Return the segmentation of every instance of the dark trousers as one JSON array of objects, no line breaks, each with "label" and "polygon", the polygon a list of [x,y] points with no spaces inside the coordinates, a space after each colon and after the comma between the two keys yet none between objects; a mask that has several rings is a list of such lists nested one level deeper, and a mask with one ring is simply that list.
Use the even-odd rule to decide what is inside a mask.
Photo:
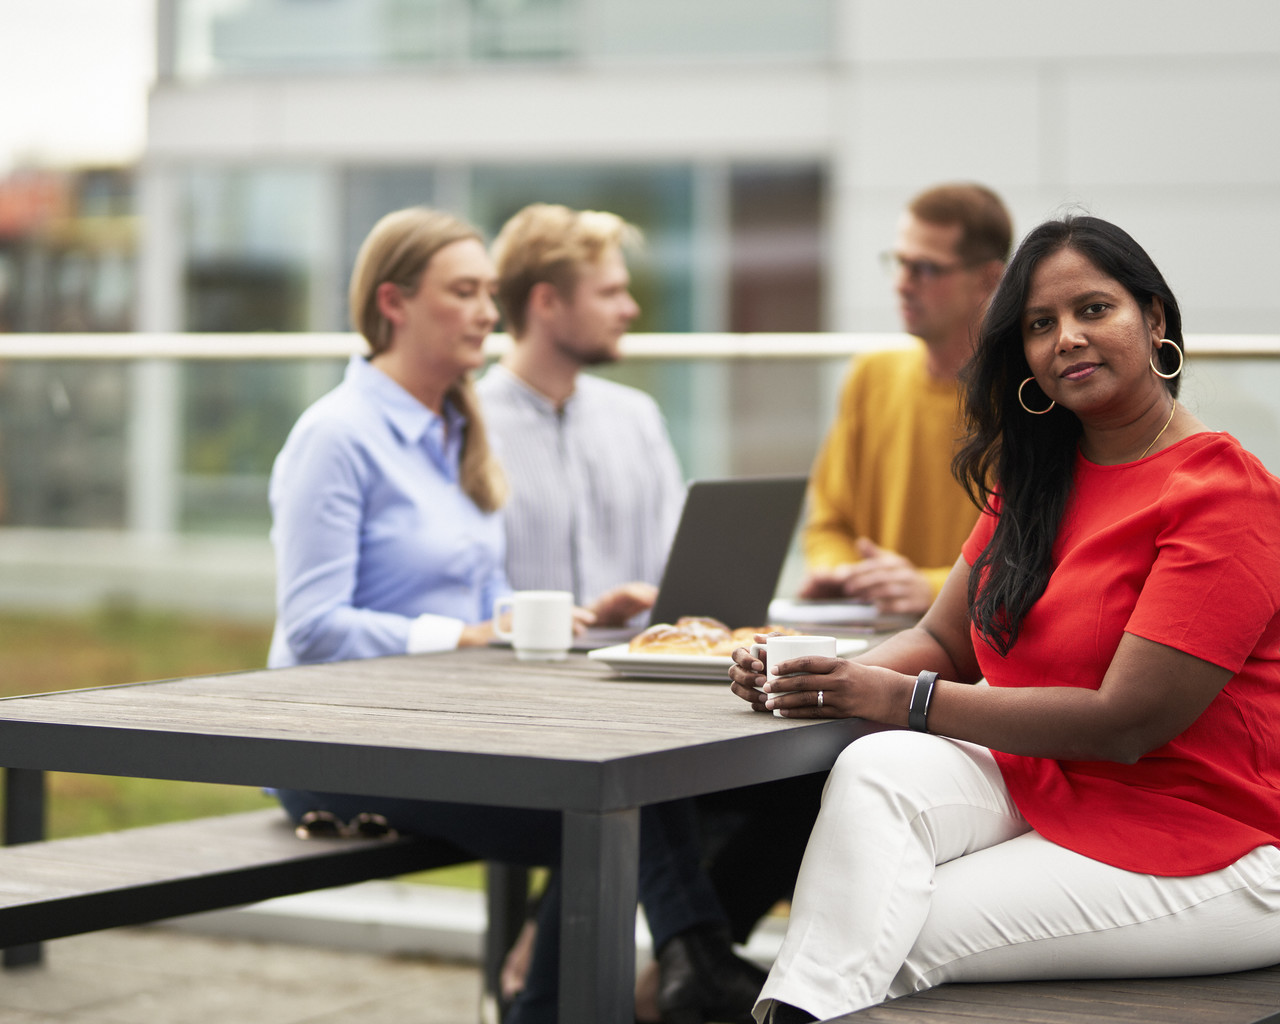
[{"label": "dark trousers", "polygon": [[[441,838],[474,853],[477,858],[531,866],[558,866],[561,848],[561,816],[558,812],[279,789],[277,796],[294,821],[310,810],[327,810],[346,822],[362,812],[379,813],[400,832]],[[726,918],[701,862],[697,822],[692,801],[678,801],[641,808],[638,892],[657,949],[672,937],[696,926],[725,926]],[[556,871],[538,912],[539,933],[525,988],[507,1016],[507,1024],[554,1024],[557,1016],[559,971],[560,896]]]},{"label": "dark trousers", "polygon": [[800,863],[819,810],[827,773],[823,772],[704,795],[695,799],[705,863],[720,904],[729,918],[732,941],[745,944],[757,923],[777,902],[791,898]]}]

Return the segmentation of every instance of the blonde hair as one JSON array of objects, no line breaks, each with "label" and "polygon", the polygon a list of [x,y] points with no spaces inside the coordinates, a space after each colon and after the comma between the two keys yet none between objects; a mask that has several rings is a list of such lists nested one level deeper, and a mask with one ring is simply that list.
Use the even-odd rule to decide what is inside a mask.
[{"label": "blonde hair", "polygon": [[511,334],[518,337],[524,333],[527,323],[527,306],[530,293],[537,283],[549,282],[567,299],[572,294],[580,266],[597,263],[613,247],[630,248],[638,246],[643,238],[639,229],[613,213],[589,210],[577,211],[561,205],[535,203],[524,208],[508,220],[495,239],[491,250],[498,278],[497,299]]},{"label": "blonde hair", "polygon": [[[393,328],[379,309],[377,294],[382,283],[393,283],[408,295],[415,294],[431,258],[447,245],[470,238],[484,243],[477,229],[449,213],[420,206],[390,212],[377,222],[360,247],[350,279],[349,302],[352,327],[365,338],[374,356],[390,349]],[[507,480],[490,446],[471,376],[465,375],[445,394],[465,419],[460,469],[460,487],[482,511],[491,512],[501,507],[508,494]]]}]

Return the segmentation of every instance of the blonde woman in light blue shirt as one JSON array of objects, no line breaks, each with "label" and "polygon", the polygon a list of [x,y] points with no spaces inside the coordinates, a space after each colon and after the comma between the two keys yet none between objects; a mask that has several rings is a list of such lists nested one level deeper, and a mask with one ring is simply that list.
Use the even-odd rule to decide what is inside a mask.
[{"label": "blonde woman in light blue shirt", "polygon": [[490,451],[468,374],[483,364],[483,343],[497,321],[493,269],[481,239],[471,227],[447,214],[416,207],[387,215],[362,247],[351,282],[352,318],[372,349],[370,357],[352,357],[342,384],[309,407],[292,430],[273,468],[270,490],[277,569],[277,622],[268,661],[273,666],[440,650],[490,642],[493,601],[510,590],[504,572],[505,538],[498,508],[507,493],[502,471]]}]

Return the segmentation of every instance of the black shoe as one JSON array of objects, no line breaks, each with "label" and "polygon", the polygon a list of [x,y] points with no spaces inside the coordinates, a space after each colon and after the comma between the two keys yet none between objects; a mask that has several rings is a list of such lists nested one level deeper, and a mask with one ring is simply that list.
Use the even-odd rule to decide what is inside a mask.
[{"label": "black shoe", "polygon": [[764,1024],[811,1024],[819,1019],[808,1012],[788,1004],[773,1000]]},{"label": "black shoe", "polygon": [[659,980],[657,1002],[663,1024],[703,1024],[707,1021],[723,1021],[735,1024],[754,1024],[751,1013],[766,977],[764,971],[733,953],[728,932],[724,929],[703,927],[689,930],[667,941],[658,952]]}]

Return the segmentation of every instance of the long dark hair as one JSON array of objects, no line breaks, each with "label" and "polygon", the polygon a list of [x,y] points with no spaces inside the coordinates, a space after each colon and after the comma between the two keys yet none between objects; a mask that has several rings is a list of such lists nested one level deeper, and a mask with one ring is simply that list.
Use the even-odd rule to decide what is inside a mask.
[{"label": "long dark hair", "polygon": [[[975,503],[982,507],[998,492],[1002,508],[992,539],[973,565],[968,585],[971,619],[979,635],[1003,656],[1015,645],[1024,617],[1045,589],[1052,569],[1052,549],[1071,492],[1074,462],[1083,426],[1075,415],[1060,406],[1040,416],[1027,414],[1019,403],[1018,388],[1031,373],[1023,350],[1022,318],[1034,271],[1041,261],[1063,249],[1073,249],[1126,288],[1144,310],[1151,309],[1153,295],[1163,301],[1166,337],[1180,350],[1184,347],[1178,303],[1156,265],[1138,243],[1117,226],[1092,216],[1071,216],[1042,224],[1027,235],[1009,263],[983,320],[975,352],[963,376],[962,406],[968,435],[952,466],[956,476]],[[1177,369],[1181,354],[1162,344],[1157,359],[1163,373]],[[1040,389],[1029,384],[1023,396],[1032,409],[1049,404]],[[1163,381],[1176,399],[1180,378]]]}]

